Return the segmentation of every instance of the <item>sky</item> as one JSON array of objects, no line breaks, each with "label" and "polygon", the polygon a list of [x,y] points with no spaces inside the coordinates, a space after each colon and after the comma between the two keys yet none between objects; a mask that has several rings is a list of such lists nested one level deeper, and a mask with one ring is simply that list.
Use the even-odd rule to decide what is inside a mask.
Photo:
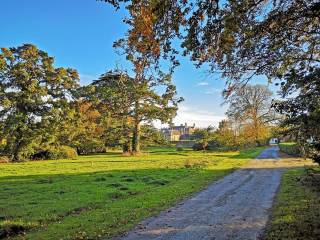
[{"label": "sky", "polygon": [[[103,2],[94,0],[56,0],[52,1],[36,0],[0,0],[0,47],[15,47],[27,43],[31,43],[55,57],[55,67],[71,67],[78,70],[83,85],[88,84],[105,72],[116,67],[127,68],[128,64],[123,57],[118,55],[112,46],[114,41],[124,36],[127,26],[121,21],[125,14],[125,10],[116,11],[112,6]],[[177,116],[173,122],[177,124],[187,124],[191,125],[195,123],[197,127],[217,126],[219,121],[225,118],[226,105],[222,105],[223,101],[221,94],[225,82],[217,75],[208,74],[205,68],[196,69],[188,58],[181,58],[181,64],[173,75],[173,82],[177,86],[178,96],[185,98],[184,102],[180,104]],[[266,80],[258,79],[256,81],[266,84]],[[157,127],[162,127],[157,123]]]}]

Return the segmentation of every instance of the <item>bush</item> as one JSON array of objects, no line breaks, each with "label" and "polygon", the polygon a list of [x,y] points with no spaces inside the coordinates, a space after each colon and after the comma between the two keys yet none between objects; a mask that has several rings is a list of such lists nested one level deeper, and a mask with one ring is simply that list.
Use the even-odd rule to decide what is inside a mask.
[{"label": "bush", "polygon": [[194,144],[192,148],[193,148],[194,151],[208,150],[209,145],[207,144],[197,142],[197,143]]},{"label": "bush", "polygon": [[67,146],[57,146],[59,147],[54,147],[44,150],[39,151],[32,156],[32,159],[36,160],[40,160],[59,159],[72,159],[77,157],[78,155],[76,151],[76,150],[71,147]]},{"label": "bush", "polygon": [[8,163],[10,160],[8,156],[0,156],[0,163]]},{"label": "bush", "polygon": [[175,149],[178,151],[183,151],[184,150],[183,147],[179,146]]},{"label": "bush", "polygon": [[95,153],[102,153],[106,152],[106,147],[101,142],[97,141],[92,141],[88,142],[84,143],[86,144],[82,144],[78,146],[77,145],[77,150],[78,154],[83,155],[85,155]]},{"label": "bush", "polygon": [[301,154],[298,144],[293,142],[286,142],[282,143],[279,143],[279,147],[281,151],[289,155],[298,156],[302,155]]}]

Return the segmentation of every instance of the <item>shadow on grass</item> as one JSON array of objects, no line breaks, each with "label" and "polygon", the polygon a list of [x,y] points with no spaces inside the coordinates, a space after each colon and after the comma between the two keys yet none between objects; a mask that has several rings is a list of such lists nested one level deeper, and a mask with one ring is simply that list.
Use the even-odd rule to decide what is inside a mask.
[{"label": "shadow on grass", "polygon": [[[50,174],[0,177],[1,198],[0,203],[0,229],[2,239],[20,234],[29,234],[29,232],[48,231],[40,226],[47,226],[50,232],[50,224],[59,224],[60,231],[57,236],[69,234],[70,226],[64,227],[64,219],[72,218],[76,227],[85,218],[90,218],[87,228],[100,229],[97,225],[101,216],[105,216],[106,212],[110,211],[110,227],[108,222],[100,224],[107,224],[106,230],[118,233],[131,226],[114,226],[113,221],[129,221],[137,223],[144,218],[157,213],[189,195],[200,190],[212,181],[229,173],[232,169],[208,170],[197,168],[182,168],[178,169],[149,169],[127,170],[98,171],[89,173],[59,174]],[[127,202],[124,209],[112,208],[113,204],[117,205],[124,201]],[[139,214],[127,216],[131,211],[138,211]],[[91,211],[95,213],[90,216]]]}]

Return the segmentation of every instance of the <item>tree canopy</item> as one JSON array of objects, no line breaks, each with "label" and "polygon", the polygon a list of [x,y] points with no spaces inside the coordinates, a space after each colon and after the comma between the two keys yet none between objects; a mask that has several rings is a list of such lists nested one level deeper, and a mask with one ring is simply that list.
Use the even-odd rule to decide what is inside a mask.
[{"label": "tree canopy", "polygon": [[54,59],[45,52],[30,44],[26,44],[19,47],[14,48],[2,48],[0,56],[0,122],[2,137],[6,139],[6,146],[4,151],[11,155],[13,160],[22,160],[29,157],[35,151],[36,143],[43,142],[50,144],[55,136],[51,134],[56,124],[64,121],[70,113],[69,103],[74,97],[74,92],[78,85],[79,76],[76,70],[69,68],[54,68]]},{"label": "tree canopy", "polygon": [[[149,79],[139,79],[131,77],[125,72],[117,71],[109,71],[101,76],[98,80],[94,81],[89,87],[89,97],[101,112],[105,112],[109,117],[118,119],[122,124],[123,137],[126,138],[122,141],[127,146],[123,147],[129,152],[140,152],[140,147],[141,123],[150,123],[154,120],[159,120],[164,123],[170,123],[172,119],[176,114],[177,109],[177,105],[182,99],[176,96],[176,88],[171,82],[171,75],[163,75],[161,81],[155,83]],[[131,138],[131,143],[127,141]]]}]

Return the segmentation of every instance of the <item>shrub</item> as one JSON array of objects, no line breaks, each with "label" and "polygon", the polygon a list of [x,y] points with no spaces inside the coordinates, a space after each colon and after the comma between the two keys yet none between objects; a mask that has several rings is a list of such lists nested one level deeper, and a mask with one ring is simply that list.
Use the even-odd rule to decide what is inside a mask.
[{"label": "shrub", "polygon": [[84,144],[79,144],[81,145],[77,146],[77,150],[79,154],[83,154],[83,155],[95,153],[102,153],[106,152],[106,150],[105,145],[98,141],[89,141],[91,142],[87,142]]},{"label": "shrub", "polygon": [[279,146],[280,150],[285,153],[289,155],[300,156],[301,154],[298,144],[293,142],[283,142],[285,143],[280,143]]},{"label": "shrub", "polygon": [[10,160],[8,156],[0,156],[0,163],[8,163]]},{"label": "shrub", "polygon": [[59,146],[57,147],[53,147],[43,150],[41,150],[36,153],[32,156],[32,159],[37,160],[60,159],[65,159],[63,158],[71,159],[76,158],[78,154],[77,154],[76,150],[71,147],[67,146]]},{"label": "shrub", "polygon": [[208,144],[206,143],[202,143],[198,142],[194,144],[192,148],[194,149],[192,150],[199,151],[204,150],[208,150]]},{"label": "shrub", "polygon": [[184,150],[183,147],[179,146],[175,149],[178,151],[183,151]]}]

